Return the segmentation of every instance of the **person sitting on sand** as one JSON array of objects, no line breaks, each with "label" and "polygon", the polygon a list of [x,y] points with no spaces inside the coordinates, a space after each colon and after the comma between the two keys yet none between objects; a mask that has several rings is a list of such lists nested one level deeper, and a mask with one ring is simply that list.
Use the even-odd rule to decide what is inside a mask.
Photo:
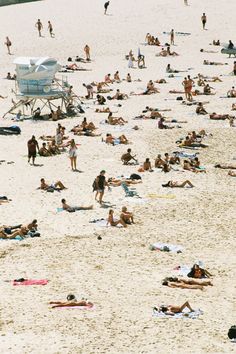
[{"label": "person sitting on sand", "polygon": [[157,308],[158,307],[154,307],[154,310],[160,313],[164,313],[165,315],[174,316],[176,314],[183,313],[183,310],[186,308],[188,308],[190,312],[194,312],[194,311],[190,305],[189,302],[185,302],[182,306],[178,306],[174,305],[163,306],[163,305]]},{"label": "person sitting on sand", "polygon": [[121,157],[121,161],[122,161],[124,165],[128,165],[132,160],[135,161],[136,165],[138,162],[135,158],[136,155],[132,156],[131,153],[131,149],[129,149],[131,148],[127,149],[127,153],[123,154]]},{"label": "person sitting on sand", "polygon": [[227,93],[227,97],[232,97],[230,98],[236,97],[236,91],[234,86],[232,86],[231,91],[230,89]]},{"label": "person sitting on sand", "polygon": [[233,103],[232,106],[231,110],[236,110],[236,103]]},{"label": "person sitting on sand", "polygon": [[65,199],[62,199],[61,201],[63,210],[65,210],[69,212],[72,212],[84,210],[89,210],[93,209],[93,205],[92,205],[85,207],[81,206],[77,207],[79,206],[74,206],[72,207],[67,204]]},{"label": "person sitting on sand", "polygon": [[39,155],[45,157],[52,156],[52,155],[48,149],[46,147],[46,143],[43,143],[41,148],[39,150]]},{"label": "person sitting on sand", "polygon": [[61,153],[61,152],[57,144],[56,143],[55,139],[54,139],[50,142],[48,142],[48,150],[52,155],[56,155]]},{"label": "person sitting on sand", "polygon": [[209,113],[205,110],[205,109],[202,103],[200,102],[199,102],[196,108],[196,113],[199,115],[205,115]]},{"label": "person sitting on sand", "polygon": [[112,116],[112,112],[110,112],[108,116],[107,123],[111,125],[124,125],[124,124],[128,122],[126,121],[121,117],[114,117]]},{"label": "person sitting on sand", "polygon": [[106,101],[105,97],[101,96],[103,95],[97,94],[96,99],[97,97],[97,101],[99,105],[104,105]]},{"label": "person sitting on sand", "polygon": [[110,209],[109,212],[107,222],[107,227],[110,223],[110,226],[114,226],[121,225],[124,227],[127,227],[127,225],[124,221],[120,219],[118,220],[114,220],[114,210]]},{"label": "person sitting on sand", "polygon": [[164,117],[161,117],[158,122],[158,128],[161,129],[166,129],[171,128],[169,127],[166,125],[164,123],[165,120]]},{"label": "person sitting on sand", "polygon": [[163,280],[162,285],[167,286],[172,288],[191,289],[198,289],[203,290],[204,286],[213,286],[212,282],[208,280],[204,280],[182,279],[172,277],[168,277]]},{"label": "person sitting on sand", "polygon": [[131,76],[129,72],[126,77],[126,81],[130,83],[131,82],[132,82]]},{"label": "person sitting on sand", "polygon": [[125,135],[123,133],[120,137],[116,138],[111,135],[113,134],[107,133],[106,136],[105,142],[108,144],[115,145],[115,143],[118,144],[128,144],[129,142]]},{"label": "person sitting on sand", "polygon": [[212,94],[211,89],[214,89],[208,85],[210,84],[206,84],[203,89],[203,93],[206,95],[212,95],[213,93]]},{"label": "person sitting on sand", "polygon": [[121,212],[120,216],[120,220],[121,220],[126,224],[134,224],[134,220],[133,213],[130,212],[126,209],[128,208],[124,206],[124,208],[123,206]]},{"label": "person sitting on sand", "polygon": [[50,185],[46,183],[44,178],[41,178],[40,183],[40,187],[38,188],[42,190],[46,190],[46,191],[50,189],[51,190],[61,191],[62,190],[67,189],[61,181],[58,181],[55,183],[50,184]]},{"label": "person sitting on sand", "polygon": [[180,159],[179,157],[175,155],[176,156],[171,156],[167,153],[164,154],[165,158],[164,156],[164,161],[165,163],[174,165],[176,164],[180,164]]},{"label": "person sitting on sand", "polygon": [[197,264],[194,264],[190,271],[187,275],[188,277],[193,278],[201,279],[202,278],[210,278],[212,275],[206,270],[202,268]]},{"label": "person sitting on sand", "polygon": [[155,168],[163,168],[163,167],[165,163],[166,162],[162,159],[160,154],[158,154],[156,159],[155,160]]},{"label": "person sitting on sand", "polygon": [[190,188],[194,187],[192,183],[188,180],[183,181],[185,182],[169,181],[165,184],[162,184],[162,187],[179,188],[184,188],[185,186],[192,187]]},{"label": "person sitting on sand", "polygon": [[172,56],[178,56],[179,54],[175,52],[171,52],[170,50],[170,46],[167,46],[167,50],[165,51],[167,51],[167,55]]},{"label": "person sitting on sand", "polygon": [[117,81],[115,82],[120,83],[121,82],[119,74],[119,71],[116,71],[114,75],[114,81]]},{"label": "person sitting on sand", "polygon": [[94,306],[93,303],[92,303],[88,301],[83,299],[79,301],[78,302],[75,296],[76,295],[70,294],[67,297],[67,301],[61,302],[63,301],[50,301],[49,304],[53,305],[52,308],[63,307],[87,307],[91,308]]},{"label": "person sitting on sand", "polygon": [[150,160],[149,158],[146,158],[145,162],[144,162],[142,167],[144,171],[146,171],[153,172]]},{"label": "person sitting on sand", "polygon": [[213,40],[212,44],[216,46],[220,46],[220,40]]},{"label": "person sitting on sand", "polygon": [[236,177],[236,172],[230,170],[228,173],[228,175],[232,177]]},{"label": "person sitting on sand", "polygon": [[114,83],[114,80],[111,79],[111,74],[110,73],[106,75],[104,79],[104,82],[108,84],[110,83]]},{"label": "person sitting on sand", "polygon": [[163,166],[162,167],[162,172],[166,173],[170,172],[172,168],[168,163],[164,162]]}]

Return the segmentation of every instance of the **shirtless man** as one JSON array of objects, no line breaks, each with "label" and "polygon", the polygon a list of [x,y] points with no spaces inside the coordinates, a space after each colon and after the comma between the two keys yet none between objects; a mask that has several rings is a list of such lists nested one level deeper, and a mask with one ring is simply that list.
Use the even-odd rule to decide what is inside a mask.
[{"label": "shirtless man", "polygon": [[155,160],[155,168],[162,168],[164,166],[165,162],[161,157],[161,156],[162,155],[158,154],[156,159]]},{"label": "shirtless man", "polygon": [[127,207],[122,207],[121,213],[120,215],[120,219],[123,220],[125,224],[130,224],[134,223],[133,213],[129,212],[128,213]]},{"label": "shirtless man", "polygon": [[53,28],[52,25],[50,21],[48,21],[48,30],[50,34],[50,35],[52,38],[56,36],[55,35],[53,32]]},{"label": "shirtless man", "polygon": [[67,189],[63,184],[61,181],[57,181],[56,183],[50,185],[46,183],[44,178],[41,178],[40,183],[40,187],[38,187],[42,190],[44,190],[53,189],[59,191],[66,189]]},{"label": "shirtless man", "polygon": [[41,148],[39,150],[39,155],[45,157],[52,156],[52,155],[48,149],[46,147],[46,143],[43,143]]},{"label": "shirtless man", "polygon": [[30,163],[31,156],[32,158],[33,166],[35,163],[36,153],[38,149],[39,152],[39,146],[37,140],[36,141],[34,134],[30,140],[29,140],[27,144],[28,146],[28,163]]},{"label": "shirtless man", "polygon": [[106,1],[108,2],[105,2],[104,7],[104,15],[108,14],[107,13],[107,10],[110,3],[110,1]]},{"label": "shirtless man", "polygon": [[93,205],[91,205],[87,207],[80,206],[78,207],[79,206],[74,206],[72,207],[67,204],[65,199],[62,199],[61,201],[63,210],[65,210],[69,212],[72,212],[84,210],[89,210],[93,209]]},{"label": "shirtless man", "polygon": [[135,160],[135,156],[137,155],[132,156],[131,154],[131,150],[130,147],[127,151],[127,153],[123,154],[121,157],[121,161],[122,161],[124,165],[128,165],[130,162],[130,161],[134,160],[136,164],[138,162],[136,158]]},{"label": "shirtless man", "polygon": [[41,35],[41,31],[43,28],[42,22],[40,20],[39,18],[35,25],[36,29],[37,28],[39,35],[39,37],[43,36]]}]

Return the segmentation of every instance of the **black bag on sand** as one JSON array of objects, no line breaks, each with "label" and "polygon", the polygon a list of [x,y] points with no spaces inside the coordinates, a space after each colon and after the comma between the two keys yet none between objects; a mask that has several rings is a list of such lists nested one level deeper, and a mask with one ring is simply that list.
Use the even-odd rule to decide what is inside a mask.
[{"label": "black bag on sand", "polygon": [[142,179],[140,175],[134,173],[130,175],[130,179],[133,180],[141,180]]},{"label": "black bag on sand", "polygon": [[234,325],[233,327],[232,325],[228,332],[228,335],[229,339],[236,339],[236,326]]}]

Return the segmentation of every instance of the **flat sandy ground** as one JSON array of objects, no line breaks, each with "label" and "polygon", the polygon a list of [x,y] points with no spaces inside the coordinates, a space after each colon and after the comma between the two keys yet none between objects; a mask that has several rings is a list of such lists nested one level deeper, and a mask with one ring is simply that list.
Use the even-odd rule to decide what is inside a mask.
[{"label": "flat sandy ground", "polygon": [[[111,88],[115,91],[118,87],[123,93],[143,92],[149,79],[166,78],[168,84],[158,85],[161,94],[149,96],[136,96],[123,101],[120,109],[113,100],[108,106],[129,121],[122,131],[132,143],[131,147],[141,164],[147,156],[153,162],[158,153],[177,151],[176,140],[193,130],[205,129],[211,135],[204,140],[210,147],[200,151],[199,158],[207,173],[172,171],[167,174],[157,172],[141,174],[144,182],[136,187],[143,202],[134,202],[132,198],[125,198],[120,186],[105,194],[105,201],[114,204],[115,215],[119,215],[121,207],[125,205],[134,213],[136,224],[127,228],[102,228],[88,222],[95,218],[107,218],[108,211],[93,201],[92,184],[101,169],[105,169],[108,176],[128,175],[137,172],[137,166],[126,167],[121,164],[120,157],[128,148],[123,145],[112,147],[101,142],[101,138],[75,137],[78,144],[78,167],[83,173],[71,172],[67,153],[50,158],[36,158],[41,167],[30,166],[27,162],[27,142],[34,133],[37,139],[43,134],[55,134],[57,122],[21,122],[22,135],[15,137],[0,136],[0,160],[6,160],[0,167],[1,194],[13,199],[11,203],[0,206],[0,224],[26,223],[37,217],[41,238],[20,241],[0,241],[1,275],[1,339],[0,343],[1,353],[191,353],[232,353],[236,348],[227,338],[228,328],[235,323],[235,178],[227,176],[227,171],[215,169],[214,164],[218,162],[235,163],[235,128],[230,128],[228,121],[210,121],[208,116],[196,116],[194,107],[183,106],[169,90],[173,89],[182,90],[183,73],[177,74],[175,78],[169,78],[164,69],[169,62],[174,69],[194,68],[188,73],[193,77],[200,73],[211,76],[222,75],[223,82],[210,84],[216,89],[216,96],[207,97],[207,112],[231,113],[231,106],[235,99],[221,99],[236,81],[231,73],[234,59],[229,59],[220,53],[220,48],[208,45],[215,39],[235,41],[235,1],[208,0],[190,1],[190,6],[184,6],[183,0],[128,0],[111,1],[107,16],[103,16],[103,0],[47,0],[38,2],[0,8],[0,16],[2,40],[0,73],[1,81],[0,94],[9,98],[0,101],[1,116],[10,108],[14,83],[4,79],[8,71],[14,72],[13,60],[18,56],[53,56],[65,65],[68,56],[83,55],[84,44],[89,44],[93,63],[82,65],[92,71],[68,74],[67,78],[79,95],[86,95],[82,82],[102,81],[106,73],[118,71],[123,79],[130,70],[132,78],[142,82],[114,84]],[[161,286],[161,279],[174,274],[173,268],[179,265],[191,265],[199,259],[213,275],[213,287],[208,287],[205,291],[173,289]],[[194,308],[203,310],[203,315],[195,320],[156,319],[152,317],[152,308],[161,304],[181,305],[187,299]],[[147,105],[161,109],[168,108],[167,117],[188,121],[181,128],[164,131],[157,129],[157,121],[132,121]],[[172,29],[182,32],[191,32],[191,36],[175,36],[176,45],[172,49],[179,53],[179,57],[161,58],[155,56],[161,47],[143,46],[147,31],[158,37],[162,43],[169,42],[169,36],[161,33]],[[122,130],[99,124],[107,115],[93,113],[96,106],[91,101],[85,103],[86,115],[62,121],[70,136],[69,130],[85,116],[96,124],[103,136],[109,132],[118,137]],[[71,309],[49,309],[48,301],[64,300],[69,293],[74,293],[79,298],[86,297],[96,305],[93,311]],[[69,189],[61,193],[48,193],[37,190],[41,176],[50,182],[60,179]],[[131,48],[136,56],[138,47],[145,56],[147,69],[128,69],[125,56]],[[74,213],[55,212],[63,196],[71,204],[84,205],[94,203],[94,210]],[[148,245],[158,241],[182,245],[184,249],[182,254],[151,252]],[[34,279],[47,278],[49,282],[48,286],[16,287],[5,281],[23,277]],[[191,189],[165,189],[160,185],[170,180],[181,181],[190,179],[195,187]],[[11,38],[13,55],[7,55],[3,44],[6,34]],[[43,38],[39,38],[34,25],[39,17],[44,25]],[[45,28],[49,18],[53,24],[56,37],[52,40]],[[223,66],[203,66],[203,59],[229,63]],[[174,194],[175,199],[147,198],[150,193],[159,195]],[[200,19],[203,12],[208,15],[207,30],[203,32]],[[215,54],[200,53],[200,48],[219,51]],[[3,119],[0,125],[12,125],[11,120]],[[137,124],[141,128],[137,131],[130,129]],[[103,240],[96,239],[99,234]]]}]

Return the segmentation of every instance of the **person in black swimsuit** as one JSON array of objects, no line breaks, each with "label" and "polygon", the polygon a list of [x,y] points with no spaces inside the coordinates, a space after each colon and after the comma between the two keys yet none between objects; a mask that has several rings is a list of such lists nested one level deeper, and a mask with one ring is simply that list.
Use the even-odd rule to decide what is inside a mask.
[{"label": "person in black swimsuit", "polygon": [[98,200],[101,205],[102,203],[102,199],[104,195],[105,187],[106,186],[108,186],[108,184],[105,177],[105,170],[102,170],[98,176],[96,178],[93,185],[94,191],[96,191],[95,199],[96,201],[99,194],[99,200]]},{"label": "person in black swimsuit", "polygon": [[106,16],[108,6],[109,6],[110,1],[106,1],[108,2],[105,2],[104,7],[105,10],[104,13]]}]

